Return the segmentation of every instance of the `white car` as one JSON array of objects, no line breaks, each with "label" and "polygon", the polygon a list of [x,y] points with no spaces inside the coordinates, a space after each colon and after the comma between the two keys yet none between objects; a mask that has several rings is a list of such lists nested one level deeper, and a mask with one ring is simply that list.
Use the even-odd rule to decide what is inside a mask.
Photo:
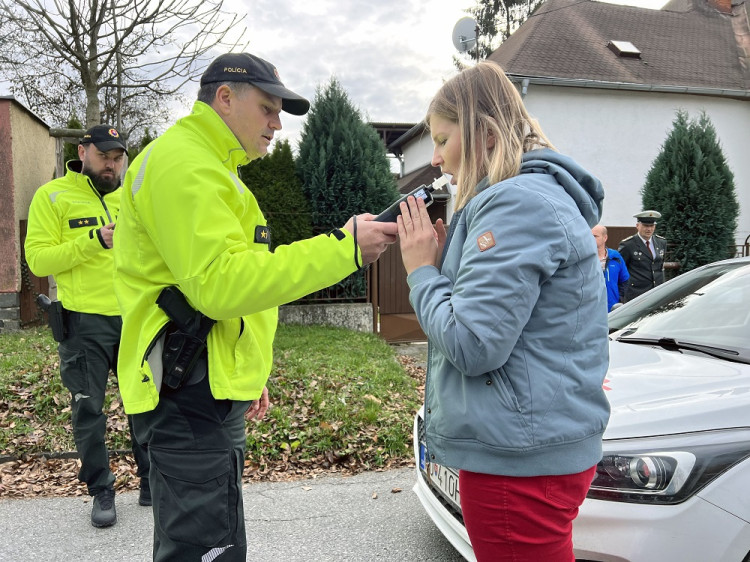
[{"label": "white car", "polygon": [[[613,411],[603,441],[604,452],[589,493],[574,523],[574,550],[577,561],[623,562],[672,561],[750,562],[750,258],[739,258],[711,264],[685,273],[609,313],[610,343],[610,365],[604,386]],[[438,528],[467,560],[475,560],[461,517],[457,471],[426,462],[421,410],[414,422],[414,449],[417,462],[417,481],[413,489]]]}]

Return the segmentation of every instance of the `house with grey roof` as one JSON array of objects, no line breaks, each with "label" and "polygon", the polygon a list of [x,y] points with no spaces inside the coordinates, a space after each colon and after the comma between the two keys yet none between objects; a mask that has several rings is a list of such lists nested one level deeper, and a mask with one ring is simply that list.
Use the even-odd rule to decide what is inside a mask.
[{"label": "house with grey roof", "polygon": [[[671,0],[661,11],[585,0],[547,0],[523,25],[488,58],[500,64],[521,92],[527,107],[558,150],[573,157],[601,179],[607,192],[602,223],[610,227],[634,227],[633,215],[641,210],[641,190],[648,172],[670,130],[678,110],[686,110],[692,119],[704,111],[713,123],[734,178],[741,209],[736,240],[742,245],[750,235],[750,32],[747,3],[728,0]],[[433,146],[420,124],[389,145],[389,150],[402,159],[404,178],[427,174]],[[405,180],[402,190],[407,191],[411,184]]]}]

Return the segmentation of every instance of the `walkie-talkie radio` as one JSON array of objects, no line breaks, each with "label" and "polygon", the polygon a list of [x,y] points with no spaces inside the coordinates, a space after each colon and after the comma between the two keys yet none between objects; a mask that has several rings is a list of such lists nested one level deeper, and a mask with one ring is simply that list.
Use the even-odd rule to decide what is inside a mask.
[{"label": "walkie-talkie radio", "polygon": [[405,201],[410,196],[423,199],[426,207],[433,203],[432,191],[439,189],[448,183],[448,179],[443,175],[438,178],[431,185],[421,185],[409,193],[404,195],[377,216],[373,221],[384,222],[396,222],[398,217],[401,213],[400,204]]}]

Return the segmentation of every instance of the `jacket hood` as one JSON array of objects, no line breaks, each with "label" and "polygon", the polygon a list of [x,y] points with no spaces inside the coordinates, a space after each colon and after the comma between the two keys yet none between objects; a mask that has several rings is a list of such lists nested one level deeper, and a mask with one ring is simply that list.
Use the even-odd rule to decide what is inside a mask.
[{"label": "jacket hood", "polygon": [[599,223],[602,214],[604,191],[601,182],[572,159],[550,149],[540,149],[527,152],[522,156],[521,174],[530,173],[551,175],[573,200],[590,227],[594,226]]}]

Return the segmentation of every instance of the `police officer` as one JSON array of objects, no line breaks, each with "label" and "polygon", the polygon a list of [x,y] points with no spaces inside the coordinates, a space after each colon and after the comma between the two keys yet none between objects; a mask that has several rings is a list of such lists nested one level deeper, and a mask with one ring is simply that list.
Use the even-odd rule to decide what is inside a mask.
[{"label": "police officer", "polygon": [[280,111],[302,116],[308,111],[310,102],[285,87],[275,66],[251,54],[235,53],[218,56],[205,70],[193,110],[152,143],[132,162],[125,178],[120,216],[115,236],[115,290],[123,312],[123,330],[118,373],[125,411],[133,415],[136,436],[149,444],[154,518],[154,560],[245,560],[247,545],[242,497],[242,474],[245,452],[245,418],[262,418],[268,407],[268,392],[265,386],[273,363],[272,347],[280,305],[335,283],[376,259],[397,236],[397,224],[372,221],[373,215],[360,215],[328,233],[270,250],[270,232],[254,196],[238,177],[237,167],[265,155],[276,131],[281,129]]},{"label": "police officer", "polygon": [[[78,147],[79,160],[68,161],[66,175],[41,186],[34,195],[30,207],[25,252],[30,270],[39,277],[54,275],[62,307],[67,335],[58,345],[62,382],[70,392],[73,432],[81,464],[78,479],[87,484],[88,493],[94,497],[90,523],[97,528],[115,524],[114,477],[110,469],[105,439],[107,419],[102,410],[110,369],[115,370],[122,321],[113,288],[113,233],[119,209],[121,173],[126,147],[117,130],[109,125],[97,125],[86,131]],[[147,452],[133,440],[133,450],[141,480],[140,504],[150,505]]]},{"label": "police officer", "polygon": [[637,233],[621,241],[618,250],[625,262],[630,278],[624,297],[624,302],[631,300],[664,282],[664,260],[667,243],[666,239],[654,233],[657,221],[662,216],[659,212],[652,210],[647,210],[634,215],[637,220],[636,225]]}]

